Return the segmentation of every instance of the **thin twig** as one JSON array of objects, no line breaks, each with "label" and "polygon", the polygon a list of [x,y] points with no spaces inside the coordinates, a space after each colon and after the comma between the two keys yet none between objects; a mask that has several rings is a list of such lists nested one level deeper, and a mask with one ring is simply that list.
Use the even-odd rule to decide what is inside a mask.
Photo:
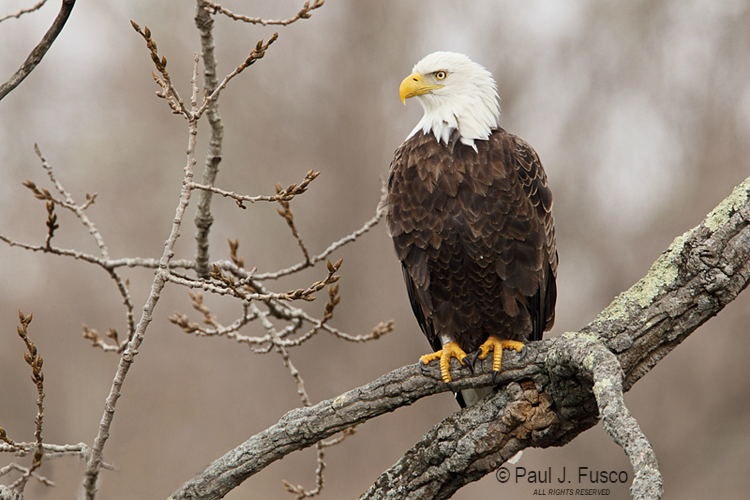
[{"label": "thin twig", "polygon": [[265,20],[261,18],[255,18],[242,15],[236,14],[213,2],[206,0],[199,0],[205,9],[212,14],[220,13],[234,20],[254,24],[265,25],[281,25],[286,26],[301,19],[307,19],[311,17],[310,12],[324,5],[324,0],[316,0],[311,6],[309,1],[305,3],[303,7],[294,17],[284,20]]},{"label": "thin twig", "polygon": [[320,254],[310,258],[309,262],[305,261],[299,263],[291,267],[274,272],[255,274],[253,278],[257,280],[277,279],[298,272],[314,265],[324,260],[331,254],[338,249],[347,244],[353,242],[377,224],[382,218],[386,211],[381,209],[376,212],[375,216],[364,224],[361,228],[333,243]]},{"label": "thin twig", "polygon": [[22,9],[16,13],[10,14],[0,17],[0,22],[4,21],[11,18],[20,18],[22,15],[33,12],[41,8],[45,4],[47,0],[41,0],[35,5],[27,9]]},{"label": "thin twig", "polygon": [[[30,478],[34,478],[46,486],[50,487],[55,485],[55,483],[44,476],[40,475],[30,468],[28,468],[14,462],[12,462],[0,469],[0,477],[5,475],[14,470],[22,473],[22,477],[29,479]],[[14,490],[13,484],[8,489]]]},{"label": "thin twig", "polygon": [[[297,230],[294,220],[293,213],[290,206],[290,202],[279,198],[278,203],[283,207],[278,210],[279,215],[284,218],[294,237],[298,245],[302,252],[304,259],[304,264],[310,266],[310,255],[302,239]],[[277,185],[277,192],[280,192],[280,185]]]},{"label": "thin twig", "polygon": [[114,352],[121,353],[127,345],[128,339],[124,340],[121,344],[118,340],[117,332],[113,329],[109,329],[105,335],[109,338],[113,339],[114,344],[108,343],[101,338],[97,330],[92,328],[85,324],[82,325],[83,331],[83,337],[92,341],[92,346],[101,348],[105,352]]},{"label": "thin twig", "polygon": [[[33,144],[35,153],[39,158],[45,171],[53,184],[60,194],[64,199],[65,203],[57,202],[60,205],[72,211],[81,222],[87,229],[96,242],[101,254],[104,259],[109,259],[108,250],[100,233],[93,223],[83,211],[92,204],[97,194],[91,195],[87,194],[87,202],[83,205],[79,206],[58,180],[53,169],[47,160],[42,154],[37,144]],[[32,184],[27,181],[25,185]],[[41,190],[47,193],[46,190]]]},{"label": "thin twig", "polygon": [[290,493],[295,494],[295,498],[298,500],[308,497],[313,497],[320,494],[324,485],[323,471],[326,466],[324,459],[325,456],[324,449],[325,448],[337,445],[341,443],[348,437],[354,434],[357,430],[353,427],[345,428],[341,435],[333,439],[327,441],[323,440],[317,442],[315,446],[316,450],[317,466],[315,473],[316,477],[316,488],[312,490],[307,490],[301,485],[293,485],[286,480],[282,480],[286,488]]},{"label": "thin twig", "polygon": [[[281,345],[281,340],[278,335],[274,326],[268,319],[267,314],[259,310],[254,304],[250,304],[251,310],[259,317],[262,324],[270,337],[276,351],[280,354],[284,365],[289,371],[297,386],[297,392],[302,402],[303,406],[307,407],[311,406],[311,402],[306,390],[304,382],[299,372],[290,359],[289,353],[286,348]],[[283,483],[288,491],[295,494],[297,499],[314,496],[320,493],[323,487],[323,471],[325,467],[323,447],[319,441],[316,445],[317,466],[316,469],[316,488],[308,492],[303,486],[299,485],[295,486],[284,480]]]},{"label": "thin twig", "polygon": [[[4,241],[11,246],[19,246],[30,250],[69,256],[99,265],[105,269],[115,283],[126,309],[127,338],[131,338],[135,329],[134,309],[127,283],[127,279],[124,280],[110,263],[108,249],[100,232],[84,212],[94,201],[98,195],[86,193],[86,202],[81,205],[78,205],[56,176],[53,168],[42,154],[39,148],[35,143],[34,149],[41,162],[43,168],[62,199],[57,199],[46,189],[37,187],[33,181],[27,181],[22,184],[32,191],[37,199],[47,201],[48,218],[47,222],[48,232],[44,246],[36,246],[15,242],[0,233],[0,240]],[[51,241],[54,231],[58,228],[57,217],[54,213],[54,205],[59,205],[73,212],[94,239],[99,249],[101,257],[97,257],[73,250],[56,248],[51,245]],[[120,346],[119,352],[124,349],[125,341]]]},{"label": "thin twig", "polygon": [[260,195],[256,196],[240,195],[234,192],[221,189],[211,185],[193,183],[189,184],[192,189],[198,189],[208,191],[226,197],[234,199],[240,208],[246,208],[244,202],[254,203],[260,201],[276,202],[281,200],[286,201],[293,199],[296,196],[305,192],[308,186],[320,173],[311,171],[306,174],[304,179],[299,185],[293,184],[286,188],[281,190],[274,195]]},{"label": "thin twig", "polygon": [[200,57],[198,53],[194,53],[194,60],[193,71],[191,79],[191,112],[195,112],[197,108],[197,101],[199,92],[199,88],[197,82]]},{"label": "thin twig", "polygon": [[244,314],[230,325],[225,327],[220,325],[212,329],[203,328],[198,324],[190,321],[187,316],[176,313],[169,317],[169,321],[180,327],[185,333],[192,334],[199,336],[223,336],[241,343],[245,343],[252,347],[256,345],[265,344],[270,342],[270,337],[266,335],[262,337],[253,337],[239,334],[238,331],[244,326],[257,318],[256,314],[247,312],[247,304],[243,305]]},{"label": "thin twig", "polygon": [[166,68],[167,64],[167,59],[163,56],[159,56],[156,42],[151,38],[151,33],[148,27],[141,28],[138,24],[131,20],[131,26],[143,37],[150,52],[152,60],[157,70],[161,74],[161,78],[154,72],[153,77],[156,83],[162,88],[161,92],[157,92],[157,96],[166,100],[173,113],[182,115],[188,120],[192,120],[192,112],[188,110],[176,89]]},{"label": "thin twig", "polygon": [[278,37],[278,32],[272,34],[268,41],[264,44],[262,38],[256,45],[243,62],[234,69],[231,73],[226,76],[213,92],[205,98],[203,104],[195,113],[196,119],[200,118],[212,101],[217,99],[221,92],[231,80],[245,69],[260,59],[264,57],[266,51],[271,44],[276,41]]},{"label": "thin twig", "polygon": [[[19,242],[1,233],[0,234],[0,241],[3,241],[11,247],[15,246],[35,252],[40,252],[69,257],[98,265],[106,270],[115,269],[121,267],[131,267],[129,268],[141,267],[149,269],[155,269],[159,267],[159,261],[156,259],[142,258],[128,258],[109,260],[72,249],[66,249],[53,246],[35,245]],[[185,260],[176,260],[169,263],[172,268],[185,268],[190,269],[194,268],[194,262]]]},{"label": "thin twig", "polygon": [[60,10],[52,25],[46,33],[40,42],[33,50],[22,65],[11,78],[0,87],[0,101],[14,89],[36,68],[55,40],[62,30],[75,4],[75,0],[63,0]]},{"label": "thin twig", "polygon": [[55,204],[52,202],[47,202],[46,206],[47,210],[48,216],[46,224],[48,228],[48,233],[45,242],[45,247],[50,248],[51,244],[51,240],[54,234],[55,230],[59,228],[59,226],[57,223],[57,216],[54,212],[54,208]]},{"label": "thin twig", "polygon": [[[37,414],[35,420],[35,439],[33,460],[31,468],[23,468],[23,473],[20,478],[10,485],[10,489],[22,493],[26,484],[31,477],[35,470],[41,466],[44,453],[44,447],[42,437],[42,432],[44,412],[44,375],[42,370],[43,360],[35,345],[28,337],[28,326],[32,320],[32,313],[26,316],[19,309],[19,319],[21,326],[17,327],[18,334],[24,342],[29,352],[24,354],[25,361],[29,364],[32,369],[32,380],[35,384],[38,396],[37,401]],[[4,429],[0,433],[0,439],[13,446],[18,446],[7,438]]]},{"label": "thin twig", "polygon": [[195,165],[195,151],[198,129],[197,121],[191,118],[188,122],[188,143],[182,188],[169,236],[165,242],[163,252],[152,284],[150,293],[142,309],[143,313],[127,346],[121,355],[117,370],[108,395],[97,435],[89,457],[87,461],[83,486],[87,500],[94,500],[97,489],[97,483],[102,462],[103,449],[110,435],[109,430],[113,420],[117,401],[121,395],[122,385],[144,339],[145,333],[153,318],[154,309],[168,280],[170,263],[174,256],[174,248],[180,233],[182,223],[192,192],[186,185],[192,182]]},{"label": "thin twig", "polygon": [[[43,448],[47,459],[57,458],[65,456],[74,456],[86,460],[90,455],[91,448],[85,443],[59,445],[55,444],[43,443]],[[35,451],[37,447],[37,443],[20,442],[15,442],[8,444],[6,439],[6,443],[0,443],[0,452],[13,453],[17,456],[24,457]],[[115,470],[115,467],[109,463],[103,462],[101,467],[110,470]]]},{"label": "thin twig", "polygon": [[211,277],[218,281],[221,285],[208,281],[189,278],[185,276],[178,276],[171,272],[165,273],[165,280],[191,288],[199,288],[220,295],[231,295],[246,301],[260,301],[265,302],[271,300],[291,301],[298,300],[314,301],[314,295],[328,285],[336,282],[340,279],[340,275],[335,275],[341,264],[341,259],[335,263],[328,262],[328,274],[323,280],[314,282],[306,288],[302,288],[282,293],[273,292],[263,293],[251,292],[247,285],[235,282],[232,277],[222,273],[219,266],[215,265]]}]

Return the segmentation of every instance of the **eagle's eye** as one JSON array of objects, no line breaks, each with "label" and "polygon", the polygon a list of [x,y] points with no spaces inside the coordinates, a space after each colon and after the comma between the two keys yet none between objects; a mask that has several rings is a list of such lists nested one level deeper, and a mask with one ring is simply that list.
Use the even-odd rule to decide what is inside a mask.
[{"label": "eagle's eye", "polygon": [[447,76],[447,75],[446,71],[441,70],[434,73],[436,79],[439,80],[444,80]]}]

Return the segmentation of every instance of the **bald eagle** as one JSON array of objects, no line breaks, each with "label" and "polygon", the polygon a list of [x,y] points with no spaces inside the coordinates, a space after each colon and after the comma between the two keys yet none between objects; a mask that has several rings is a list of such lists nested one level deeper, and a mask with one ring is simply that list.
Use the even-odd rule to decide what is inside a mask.
[{"label": "bald eagle", "polygon": [[[464,365],[468,352],[483,360],[492,351],[495,376],[501,369],[502,349],[523,350],[523,342],[538,340],[553,326],[556,297],[557,256],[551,192],[541,162],[529,143],[499,127],[500,109],[496,83],[489,71],[460,53],[434,52],[420,60],[400,85],[400,100],[416,97],[424,109],[424,115],[397,151],[390,167],[387,198],[385,202],[387,227],[401,264],[411,306],[420,327],[435,352],[419,358],[424,365],[438,358],[443,380],[450,385],[450,359],[455,357]],[[489,391],[465,391],[455,396],[463,408]]]}]

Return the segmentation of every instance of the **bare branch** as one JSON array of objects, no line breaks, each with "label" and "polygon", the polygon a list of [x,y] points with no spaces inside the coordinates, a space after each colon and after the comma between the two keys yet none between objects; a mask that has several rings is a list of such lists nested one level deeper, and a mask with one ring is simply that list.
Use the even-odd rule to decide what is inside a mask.
[{"label": "bare branch", "polygon": [[33,50],[22,65],[11,78],[0,87],[0,101],[21,83],[38,65],[44,56],[51,47],[57,37],[62,30],[75,4],[75,0],[63,0],[60,10],[52,25],[46,33],[40,42]]},{"label": "bare branch", "polygon": [[[270,338],[275,350],[279,353],[285,366],[289,371],[297,386],[297,392],[304,406],[308,408],[311,404],[310,399],[305,387],[304,381],[299,372],[292,362],[287,349],[282,345],[283,341],[273,325],[268,319],[268,315],[259,310],[254,304],[250,304],[250,308],[260,320]],[[300,485],[295,486],[285,480],[283,482],[287,490],[295,495],[297,499],[318,495],[323,489],[323,471],[325,467],[323,443],[319,441],[316,445],[317,466],[316,471],[316,487],[309,491]],[[323,322],[332,317],[333,308],[338,301],[336,293],[337,287],[330,286],[330,301],[326,306],[326,313]],[[329,264],[329,272],[334,268]]]},{"label": "bare branch", "polygon": [[[44,246],[31,245],[13,241],[8,237],[0,234],[0,240],[4,241],[11,246],[18,246],[29,250],[68,256],[99,265],[106,270],[116,285],[126,308],[126,317],[128,340],[132,337],[135,329],[134,310],[127,281],[123,279],[115,269],[117,265],[111,264],[107,247],[102,236],[94,224],[84,212],[94,201],[98,195],[86,193],[86,202],[81,205],[76,204],[75,200],[65,189],[56,176],[52,167],[35,143],[34,151],[40,159],[43,167],[62,199],[57,199],[46,189],[37,187],[33,181],[27,181],[22,184],[33,192],[36,198],[47,202],[47,225],[48,231]],[[54,205],[58,205],[67,209],[74,213],[94,239],[99,249],[101,257],[97,257],[74,250],[57,248],[51,245],[51,239],[57,227],[57,217],[54,213]],[[124,342],[120,347],[120,352],[124,347]]]},{"label": "bare branch", "polygon": [[170,233],[164,245],[164,249],[152,285],[150,293],[142,310],[142,315],[126,348],[122,353],[119,364],[106,401],[104,411],[89,459],[87,461],[83,487],[87,500],[93,500],[96,494],[98,477],[102,462],[103,449],[109,437],[109,431],[124,380],[143,340],[146,331],[153,318],[154,309],[159,300],[163,289],[167,282],[167,277],[170,273],[170,263],[174,256],[174,248],[180,233],[183,218],[190,199],[191,191],[187,186],[192,181],[195,164],[195,149],[198,131],[197,123],[191,116],[188,128],[188,143],[183,182]]},{"label": "bare branch", "polygon": [[[83,211],[94,202],[97,194],[91,195],[87,194],[87,200],[84,205],[78,206],[75,201],[58,180],[53,169],[47,160],[42,154],[37,144],[34,144],[34,150],[41,162],[43,167],[51,181],[60,194],[64,198],[64,202],[55,202],[72,211],[81,222],[87,229],[96,242],[103,258],[108,259],[109,257],[108,250],[101,235],[93,223]],[[55,201],[49,194],[47,190],[43,190],[51,201]],[[28,181],[26,184],[34,185]]]},{"label": "bare branch", "polygon": [[246,301],[258,300],[264,302],[271,300],[290,301],[299,300],[314,301],[314,295],[326,286],[339,280],[340,276],[335,274],[341,264],[341,259],[334,264],[328,262],[328,274],[323,280],[314,282],[307,287],[280,293],[275,292],[259,293],[253,291],[249,285],[235,282],[233,278],[224,274],[216,263],[210,277],[216,281],[212,282],[189,278],[185,276],[179,276],[170,272],[165,274],[166,280],[191,288],[199,288],[220,295],[231,295]]},{"label": "bare branch", "polygon": [[[31,478],[36,479],[44,485],[49,487],[54,486],[54,482],[45,477],[38,474],[33,469],[22,466],[19,464],[13,462],[4,467],[0,468],[0,477],[5,475],[14,470],[22,473],[22,479],[26,482]],[[14,485],[20,481],[20,479],[7,488],[19,494],[19,490],[14,488]],[[0,495],[0,499],[6,500],[4,499],[7,498]],[[0,493],[2,493],[1,488]]]},{"label": "bare branch", "polygon": [[[304,294],[299,297],[299,291],[285,294],[276,294],[265,289],[253,281],[250,272],[241,278],[251,284],[249,290],[258,290],[253,294],[221,274],[221,279],[225,281],[226,288],[204,281],[170,275],[169,280],[193,288],[200,288],[222,295],[233,295],[244,299],[242,316],[229,326],[223,326],[204,304],[201,293],[189,293],[194,308],[204,316],[203,323],[214,327],[207,328],[193,322],[185,315],[175,313],[168,319],[187,333],[203,336],[225,336],[238,342],[247,344],[257,353],[267,353],[274,346],[287,348],[301,345],[322,329],[344,340],[355,342],[364,342],[376,339],[393,330],[393,320],[379,323],[369,334],[352,336],[326,324],[333,316],[334,307],[340,302],[337,285],[329,285],[329,298],[325,305],[323,317],[318,320],[301,309],[288,306],[278,300],[306,300]],[[288,326],[277,333],[278,339],[272,338],[270,334],[260,337],[245,336],[236,332],[250,322],[269,315],[291,322]],[[321,282],[313,283],[304,293],[317,289],[329,282],[336,281],[333,275],[339,263],[331,264],[328,276]],[[285,340],[285,338],[297,332],[302,325],[302,321],[308,322],[313,326],[308,332],[297,338]],[[269,307],[268,313],[261,311],[254,305],[250,305],[250,300],[262,301]],[[100,342],[97,335],[89,335],[95,343]],[[240,274],[241,267],[233,268]],[[261,348],[253,347],[257,345],[266,345]],[[238,258],[233,253],[233,261]],[[240,266],[236,260],[234,264]]]},{"label": "bare branch", "polygon": [[[133,306],[127,284],[127,280],[123,280],[121,276],[115,271],[116,268],[126,266],[133,267],[138,266],[150,268],[158,267],[155,262],[148,259],[124,259],[116,261],[110,261],[104,258],[98,257],[71,249],[63,249],[52,246],[49,240],[43,245],[32,245],[15,241],[8,237],[0,233],[0,241],[3,241],[12,247],[15,246],[35,252],[39,251],[52,254],[71,257],[75,259],[98,265],[107,271],[110,276],[115,282],[119,292],[123,298],[123,302],[126,307],[126,318],[128,329],[128,339],[131,335],[135,328],[133,313]],[[187,263],[180,261],[173,264],[184,267]]]},{"label": "bare branch", "polygon": [[204,86],[206,95],[200,108],[196,110],[193,105],[192,115],[197,121],[205,111],[208,116],[211,132],[201,185],[191,183],[191,189],[195,188],[202,189],[199,195],[197,212],[194,220],[197,230],[195,237],[197,242],[196,263],[196,273],[206,280],[209,276],[209,250],[208,235],[213,222],[210,207],[214,184],[221,158],[223,135],[223,125],[218,112],[218,97],[231,79],[264,56],[267,49],[279,36],[275,32],[265,44],[260,40],[245,60],[219,83],[217,77],[217,65],[214,53],[213,30],[213,20],[201,0],[198,0],[198,7],[195,22],[201,36],[201,43],[204,66]]},{"label": "bare branch", "polygon": [[42,371],[43,360],[36,347],[28,337],[28,333],[27,329],[32,320],[32,314],[25,316],[19,309],[19,318],[21,325],[17,329],[18,334],[27,346],[28,353],[23,356],[32,369],[32,380],[36,386],[38,395],[37,402],[37,414],[35,420],[35,430],[34,435],[36,440],[32,466],[26,470],[21,477],[10,486],[10,488],[19,492],[23,492],[25,485],[37,468],[41,467],[43,456],[43,448],[42,433],[44,410],[43,402],[44,400],[44,375]]},{"label": "bare branch", "polygon": [[161,74],[161,78],[154,72],[153,77],[156,83],[162,88],[161,92],[156,93],[157,96],[166,100],[173,113],[183,115],[187,120],[192,120],[192,112],[188,110],[183,101],[180,97],[166,69],[167,63],[167,59],[163,56],[159,57],[157,46],[156,42],[152,39],[150,31],[148,27],[141,28],[138,24],[131,20],[131,26],[143,37],[150,52],[152,60],[157,70]]},{"label": "bare branch", "polygon": [[4,21],[11,18],[20,18],[22,15],[33,12],[41,8],[46,2],[46,0],[41,0],[35,5],[27,9],[23,9],[13,14],[8,14],[4,16],[0,17],[0,22]]},{"label": "bare branch", "polygon": [[[214,21],[210,14],[204,7],[200,0],[198,0],[195,24],[200,34],[201,44],[201,51],[204,67],[204,91],[212,94],[218,86],[217,63],[214,51],[213,29]],[[196,264],[196,271],[199,277],[208,279],[210,271],[209,260],[209,244],[208,237],[213,221],[210,207],[213,192],[206,190],[198,194],[197,210],[194,221],[197,230],[195,236],[197,247],[195,260]],[[206,110],[211,132],[202,175],[202,184],[206,186],[213,186],[216,178],[221,160],[223,137],[223,125],[218,110],[218,99],[214,99],[208,105]]]},{"label": "bare branch", "polygon": [[226,197],[234,199],[239,207],[245,209],[244,202],[254,203],[260,201],[276,202],[279,201],[288,201],[292,199],[296,196],[305,192],[308,186],[320,173],[311,171],[306,174],[304,179],[299,185],[293,184],[286,188],[281,190],[275,195],[270,196],[266,195],[259,195],[255,196],[241,195],[231,191],[227,191],[210,185],[191,183],[190,188],[197,189],[208,191]]},{"label": "bare branch", "polygon": [[92,346],[101,348],[104,352],[114,352],[121,353],[127,344],[127,341],[121,344],[118,342],[117,333],[114,329],[110,329],[105,335],[114,340],[114,344],[108,343],[101,338],[97,330],[89,327],[88,325],[84,324],[82,325],[83,331],[83,337],[92,341]]},{"label": "bare branch", "polygon": [[[293,213],[290,207],[290,202],[279,198],[278,203],[283,207],[278,210],[279,215],[283,217],[291,231],[293,236],[302,252],[304,259],[304,263],[309,266],[310,258],[308,251],[301,238],[297,230],[294,220]],[[280,185],[277,185],[277,192],[281,191]]]},{"label": "bare branch", "polygon": [[[345,393],[334,399],[321,402],[313,406],[292,410],[282,417],[277,424],[251,438],[245,443],[215,462],[202,473],[170,497],[175,499],[188,498],[221,498],[241,481],[291,452],[311,446],[319,441],[369,419],[394,410],[401,406],[408,405],[425,396],[448,391],[447,386],[439,379],[439,375],[429,376],[416,364],[397,369],[364,386]],[[462,376],[456,389],[492,385],[492,375],[488,373],[472,377],[467,367],[460,371]],[[507,369],[500,376],[505,380],[519,365],[512,360],[503,362]],[[530,374],[534,368],[525,368],[524,375]],[[210,482],[211,488],[205,488]]]},{"label": "bare branch", "polygon": [[[41,466],[44,455],[44,446],[42,438],[42,432],[44,412],[44,375],[42,370],[43,360],[35,345],[28,337],[28,326],[32,320],[32,313],[26,316],[19,309],[19,319],[21,326],[17,327],[17,332],[26,345],[28,351],[23,357],[32,370],[32,380],[36,386],[38,395],[37,402],[37,414],[35,420],[35,443],[27,448],[33,449],[34,453],[31,467],[27,468],[16,464],[12,464],[0,470],[0,476],[4,475],[13,470],[22,471],[21,477],[9,486],[10,490],[19,494],[23,493],[26,484],[31,477],[36,477],[44,482],[49,481],[34,473]],[[7,436],[6,430],[0,427],[0,451],[11,451],[26,450]]]},{"label": "bare branch", "polygon": [[311,6],[309,1],[305,3],[303,7],[294,17],[284,20],[267,20],[236,14],[215,3],[208,0],[199,0],[206,10],[212,14],[220,13],[234,20],[254,24],[259,24],[264,26],[269,25],[282,25],[286,26],[301,19],[307,19],[311,17],[311,11],[323,6],[325,0],[316,0]]},{"label": "bare branch", "polygon": [[258,60],[264,57],[266,51],[271,44],[276,41],[278,37],[278,33],[274,33],[265,44],[260,40],[242,63],[235,68],[231,73],[226,76],[213,92],[205,98],[203,104],[195,113],[196,118],[199,118],[212,102],[217,99],[220,93],[232,79],[245,69],[253,64]]},{"label": "bare branch", "polygon": [[304,261],[285,269],[276,272],[256,274],[252,277],[256,280],[260,280],[275,279],[295,273],[312,266],[325,259],[336,250],[347,244],[355,241],[361,236],[367,232],[379,222],[385,213],[384,209],[379,209],[373,217],[368,221],[358,230],[348,235],[333,243],[320,254],[312,257],[308,261]]},{"label": "bare branch", "polygon": [[57,223],[57,216],[54,212],[54,208],[55,204],[52,202],[48,202],[46,205],[48,216],[46,224],[48,229],[48,233],[45,242],[45,247],[50,248],[51,246],[51,240],[54,234],[55,230],[59,228],[59,226]]},{"label": "bare branch", "polygon": [[351,427],[344,430],[341,435],[329,441],[320,441],[316,443],[317,467],[315,472],[316,478],[316,487],[312,490],[306,490],[302,485],[293,485],[289,482],[283,479],[283,483],[288,492],[294,494],[296,499],[300,500],[304,498],[318,496],[321,492],[324,484],[323,471],[326,466],[324,461],[325,455],[324,449],[342,443],[348,437],[352,435],[356,432],[355,428]]},{"label": "bare branch", "polygon": [[[64,456],[74,456],[86,460],[90,454],[90,448],[84,443],[79,443],[74,445],[70,444],[61,445],[44,443],[43,448],[47,459],[56,458]],[[8,444],[6,439],[6,443],[0,443],[0,452],[6,452],[13,453],[22,458],[35,451],[37,447],[37,443],[15,442]],[[113,465],[103,462],[102,467],[109,470],[115,470]]]}]

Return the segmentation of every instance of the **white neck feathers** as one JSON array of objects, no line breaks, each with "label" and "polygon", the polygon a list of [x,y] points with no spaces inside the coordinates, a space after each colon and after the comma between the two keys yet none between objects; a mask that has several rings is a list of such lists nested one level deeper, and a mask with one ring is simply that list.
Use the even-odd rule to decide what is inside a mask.
[{"label": "white neck feathers", "polygon": [[414,67],[414,71],[423,75],[442,70],[448,73],[441,87],[416,97],[424,109],[424,115],[409,136],[410,137],[421,130],[426,134],[433,133],[438,141],[448,143],[454,131],[458,130],[461,142],[474,147],[474,140],[487,140],[495,127],[499,127],[500,107],[496,84],[490,73],[482,66],[473,62],[461,54],[445,52],[429,54]]}]

